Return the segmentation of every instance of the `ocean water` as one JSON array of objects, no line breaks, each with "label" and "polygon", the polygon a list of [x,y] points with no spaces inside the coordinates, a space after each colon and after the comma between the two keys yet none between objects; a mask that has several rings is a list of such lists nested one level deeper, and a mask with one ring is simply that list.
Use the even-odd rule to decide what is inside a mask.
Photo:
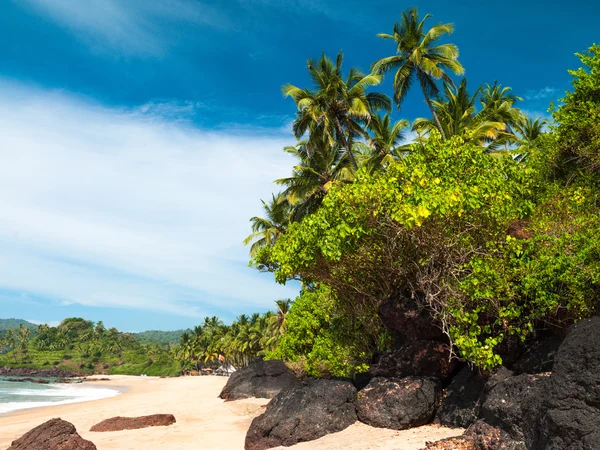
[{"label": "ocean water", "polygon": [[81,402],[91,400],[95,400],[114,396],[119,394],[119,390],[101,387],[92,387],[88,384],[84,383],[80,384],[43,384],[27,382],[9,382],[4,378],[0,378],[0,414],[18,410],[46,406]]}]

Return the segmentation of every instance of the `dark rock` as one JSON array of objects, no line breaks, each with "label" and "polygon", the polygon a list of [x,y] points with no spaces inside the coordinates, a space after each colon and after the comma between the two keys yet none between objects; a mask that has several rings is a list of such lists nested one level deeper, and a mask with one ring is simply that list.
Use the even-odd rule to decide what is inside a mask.
[{"label": "dark rock", "polygon": [[171,414],[156,414],[137,417],[121,417],[119,416],[107,419],[91,427],[90,431],[95,432],[106,432],[144,428],[158,426],[168,426],[174,424],[176,421],[175,417]]},{"label": "dark rock", "polygon": [[524,408],[526,425],[525,436],[528,447],[535,450],[548,449],[558,450],[567,449],[598,449],[600,445],[600,318],[595,317],[575,324],[571,327],[564,341],[557,352],[552,373],[527,401]]},{"label": "dark rock", "polygon": [[512,372],[502,367],[498,372],[491,377],[485,386],[483,400],[480,411],[480,416],[490,425],[505,431],[513,438],[517,440],[524,440],[523,427],[523,412],[522,407],[527,398],[533,393],[537,382],[543,377],[534,375],[522,374],[514,377]]},{"label": "dark rock", "polygon": [[445,342],[447,339],[440,327],[438,327],[428,311],[419,307],[414,301],[404,298],[390,300],[381,305],[378,310],[378,314],[383,324],[386,328],[399,336],[402,344],[414,340],[437,340]]},{"label": "dark rock", "polygon": [[552,371],[555,356],[563,340],[560,336],[550,335],[537,340],[530,344],[526,352],[512,365],[511,369],[517,374],[527,373],[530,374],[538,374]]},{"label": "dark rock", "polygon": [[518,336],[514,335],[508,335],[495,347],[495,351],[502,359],[503,366],[510,367],[521,358],[527,349],[526,346]]},{"label": "dark rock", "polygon": [[253,420],[246,436],[245,445],[245,450],[262,450],[282,445],[290,446],[300,442],[310,441],[321,437],[327,434],[341,431],[356,422],[356,413],[354,404],[356,400],[357,392],[352,383],[334,380],[312,380],[301,381],[293,387],[281,392],[267,405],[265,413]]},{"label": "dark rock", "polygon": [[410,428],[430,423],[434,416],[439,400],[441,387],[438,379],[421,377],[407,377],[402,379],[392,378],[387,379],[378,377],[371,380],[368,386],[362,390],[356,403],[356,409],[359,420],[371,426],[401,430]]},{"label": "dark rock", "polygon": [[64,384],[79,384],[83,382],[83,380],[79,378],[59,378],[55,380],[55,383]]},{"label": "dark rock", "polygon": [[363,373],[359,373],[355,374],[354,381],[353,379],[354,384],[359,391],[366,387],[369,383],[373,377],[373,375],[369,372],[365,372]]},{"label": "dark rock", "polygon": [[41,369],[43,370],[24,368],[18,368],[0,367],[0,376],[23,377],[32,377],[55,378],[67,378],[80,376],[80,374],[75,373],[71,372],[67,372],[59,369]]},{"label": "dark rock", "polygon": [[427,443],[426,449],[434,450],[526,450],[525,444],[521,441],[513,440],[509,434],[480,420],[471,425],[462,436],[459,437],[446,439],[432,443]]},{"label": "dark rock", "polygon": [[49,384],[50,382],[44,379],[36,379],[28,377],[23,377],[25,378],[10,378],[5,381],[12,382],[28,382],[42,384]]},{"label": "dark rock", "polygon": [[469,427],[463,436],[467,439],[471,440],[475,445],[475,448],[479,450],[526,450],[526,447],[523,441],[513,439],[509,434],[502,430],[494,427],[481,420],[479,420]]},{"label": "dark rock", "polygon": [[454,377],[446,390],[446,393],[436,414],[436,422],[445,426],[466,428],[476,420],[479,414],[481,396],[488,378],[466,366]]},{"label": "dark rock", "polygon": [[96,450],[96,446],[91,442],[83,439],[77,432],[74,426],[70,423],[59,418],[55,418],[48,421],[31,430],[20,438],[12,442],[12,445],[6,450]]},{"label": "dark rock", "polygon": [[374,377],[386,377],[403,378],[409,376],[418,376],[435,377],[445,382],[449,380],[455,372],[457,367],[458,362],[453,358],[451,359],[450,351],[448,345],[438,341],[424,340],[410,341],[394,353],[389,352],[382,355],[378,362],[370,368],[370,374]]},{"label": "dark rock", "polygon": [[272,398],[277,395],[280,391],[292,387],[298,383],[298,379],[282,361],[276,360],[272,360],[264,361],[260,360],[252,363],[246,367],[234,373],[229,379],[227,383],[220,393],[219,397],[227,401],[235,400],[254,397],[267,398]]}]

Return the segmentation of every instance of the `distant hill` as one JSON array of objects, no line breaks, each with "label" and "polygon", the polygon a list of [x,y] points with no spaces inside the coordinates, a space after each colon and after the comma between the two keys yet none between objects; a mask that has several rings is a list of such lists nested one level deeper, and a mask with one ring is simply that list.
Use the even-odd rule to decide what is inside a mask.
[{"label": "distant hill", "polygon": [[25,320],[19,319],[10,318],[6,319],[0,319],[0,331],[3,331],[13,329],[18,329],[20,325],[22,325],[27,328],[37,328],[37,325],[34,324]]},{"label": "distant hill", "polygon": [[137,333],[131,333],[139,343],[152,345],[157,344],[165,346],[178,343],[180,339],[181,334],[188,330],[163,331],[159,330],[150,330],[146,331]]}]

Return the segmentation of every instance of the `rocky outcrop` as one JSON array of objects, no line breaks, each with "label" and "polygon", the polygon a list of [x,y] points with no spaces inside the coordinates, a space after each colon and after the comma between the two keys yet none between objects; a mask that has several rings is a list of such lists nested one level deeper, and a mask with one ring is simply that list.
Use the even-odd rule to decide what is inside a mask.
[{"label": "rocky outcrop", "polygon": [[596,449],[600,442],[600,317],[594,317],[572,326],[564,341],[557,352],[551,376],[537,388],[524,405],[525,437],[528,448],[535,450],[548,449],[558,450],[569,449]]},{"label": "rocky outcrop", "polygon": [[246,367],[234,373],[229,379],[226,385],[222,390],[219,397],[227,401],[253,397],[268,398],[273,398],[282,390],[292,387],[298,383],[298,379],[282,361],[276,360],[265,361],[261,360],[252,363]]},{"label": "rocky outcrop", "polygon": [[407,377],[402,379],[378,377],[371,380],[367,387],[362,390],[356,403],[356,409],[359,420],[371,426],[401,430],[423,425],[431,422],[437,408],[441,390],[439,381],[433,378],[417,377]]},{"label": "rocky outcrop", "polygon": [[36,369],[19,368],[0,367],[0,376],[23,377],[32,377],[55,378],[67,378],[80,376],[80,374],[69,372],[63,371],[59,369],[44,369],[40,370]]},{"label": "rocky outcrop", "polygon": [[28,382],[40,384],[47,384],[51,383],[47,380],[43,379],[38,379],[27,377],[23,377],[25,378],[9,378],[5,381],[12,382]]},{"label": "rocky outcrop", "polygon": [[523,443],[512,439],[508,434],[501,430],[493,427],[487,424],[483,421],[477,421],[467,429],[463,436],[455,438],[451,438],[427,444],[426,449],[431,450],[527,450]]},{"label": "rocky outcrop", "polygon": [[497,373],[493,375],[485,386],[483,401],[481,405],[480,416],[490,425],[504,431],[516,440],[524,440],[523,427],[523,406],[528,397],[533,394],[536,385],[541,378],[540,376],[525,374],[514,376],[512,372],[502,367]]},{"label": "rocky outcrop", "polygon": [[403,378],[409,376],[417,376],[434,377],[438,378],[444,382],[450,379],[455,372],[457,367],[457,361],[451,357],[448,345],[440,341],[424,340],[418,340],[414,341],[410,341],[394,352],[389,352],[382,355],[379,360],[370,370],[370,374],[374,377],[386,377]]},{"label": "rocky outcrop", "polygon": [[558,350],[562,342],[562,338],[555,335],[551,335],[540,338],[529,344],[526,352],[510,367],[517,374],[527,373],[530,374],[538,374],[552,371],[555,357]]},{"label": "rocky outcrop", "polygon": [[446,391],[436,415],[436,422],[445,426],[466,428],[478,419],[481,404],[480,400],[487,380],[487,377],[468,367],[464,367],[452,380]]},{"label": "rocky outcrop", "polygon": [[294,386],[279,393],[267,406],[265,413],[253,420],[246,436],[245,450],[262,450],[278,446],[290,446],[300,442],[310,441],[321,437],[327,434],[343,430],[356,421],[356,413],[354,404],[357,396],[356,388],[349,382],[333,380],[307,380],[298,383]]},{"label": "rocky outcrop", "polygon": [[401,298],[397,299],[392,299],[384,303],[379,307],[378,314],[384,326],[398,337],[400,346],[412,340],[446,341],[446,337],[441,330],[435,323],[428,311],[423,308],[419,308],[415,302],[407,298]]},{"label": "rocky outcrop", "polygon": [[42,424],[28,432],[20,438],[14,441],[8,450],[96,450],[96,446],[91,442],[83,439],[77,432],[74,426],[70,423],[58,418],[54,418]]},{"label": "rocky outcrop", "polygon": [[137,417],[121,417],[119,416],[107,419],[91,427],[90,431],[95,432],[106,432],[144,428],[158,426],[168,426],[174,424],[176,421],[175,417],[171,414],[156,414]]}]

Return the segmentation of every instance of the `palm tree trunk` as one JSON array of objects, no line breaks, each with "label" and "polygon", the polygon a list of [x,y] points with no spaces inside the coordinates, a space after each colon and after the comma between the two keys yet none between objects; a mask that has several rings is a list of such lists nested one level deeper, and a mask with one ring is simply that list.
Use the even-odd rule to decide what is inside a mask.
[{"label": "palm tree trunk", "polygon": [[426,102],[429,107],[434,119],[441,134],[443,140],[446,140],[446,136],[441,124],[441,123],[437,115],[429,97],[427,93],[426,86],[424,80],[419,75],[419,79],[421,86]]},{"label": "palm tree trunk", "polygon": [[336,117],[335,116],[335,121],[338,134],[341,140],[348,156],[355,170],[357,170],[358,166],[355,158],[352,152],[348,142],[341,126],[340,120]]}]

